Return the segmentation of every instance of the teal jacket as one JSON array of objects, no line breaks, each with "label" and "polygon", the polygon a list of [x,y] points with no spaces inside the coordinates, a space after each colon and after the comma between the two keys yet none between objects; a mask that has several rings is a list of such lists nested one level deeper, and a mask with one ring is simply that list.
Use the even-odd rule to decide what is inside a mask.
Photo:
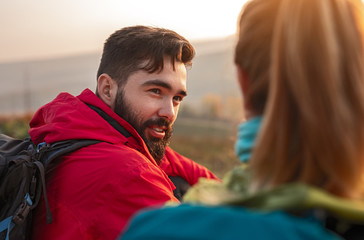
[{"label": "teal jacket", "polygon": [[221,240],[238,239],[261,240],[271,239],[288,240],[328,240],[341,239],[336,235],[329,232],[324,229],[321,224],[313,220],[304,219],[292,216],[280,211],[276,211],[264,213],[252,211],[241,207],[213,206],[204,206],[183,204],[177,207],[168,207],[156,210],[150,210],[139,214],[132,220],[128,229],[120,239],[125,240],[185,240],[189,239],[194,240]]},{"label": "teal jacket", "polygon": [[286,240],[307,240],[340,239],[339,237],[324,230],[320,224],[314,221],[307,220],[291,216],[279,211],[275,212],[263,213],[254,212],[241,207],[224,207],[218,206],[212,207],[184,204],[177,207],[146,211],[137,216],[133,219],[129,228],[121,239],[126,240],[184,240],[189,239],[198,240],[202,239],[213,240],[246,239],[253,240],[273,239]]}]

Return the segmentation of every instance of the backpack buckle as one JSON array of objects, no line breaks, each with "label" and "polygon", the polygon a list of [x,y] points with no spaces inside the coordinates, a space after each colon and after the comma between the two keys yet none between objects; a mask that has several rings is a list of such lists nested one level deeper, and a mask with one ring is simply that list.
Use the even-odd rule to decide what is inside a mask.
[{"label": "backpack buckle", "polygon": [[43,143],[39,143],[36,148],[36,153],[35,155],[36,159],[41,159],[45,153],[50,147],[50,145],[45,142],[41,142]]},{"label": "backpack buckle", "polygon": [[15,224],[21,224],[26,218],[29,213],[30,210],[32,205],[33,204],[31,199],[30,198],[29,194],[27,193],[22,203],[18,209],[12,220]]},{"label": "backpack buckle", "polygon": [[36,152],[39,153],[40,153],[40,151],[46,147],[48,148],[49,146],[50,145],[45,142],[41,142],[43,143],[39,143],[37,146]]}]

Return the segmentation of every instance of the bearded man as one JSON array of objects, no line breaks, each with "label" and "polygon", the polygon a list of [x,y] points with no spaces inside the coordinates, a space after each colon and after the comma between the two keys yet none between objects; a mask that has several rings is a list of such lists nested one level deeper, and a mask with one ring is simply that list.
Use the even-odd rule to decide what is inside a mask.
[{"label": "bearded man", "polygon": [[168,145],[180,105],[187,93],[186,84],[186,67],[190,66],[195,53],[193,46],[183,37],[171,30],[142,26],[133,26],[120,29],[114,33],[106,40],[102,57],[97,76],[97,88],[95,93],[86,88],[79,96],[73,96],[67,93],[61,93],[55,99],[38,110],[31,121],[29,134],[35,145],[44,142],[51,144],[57,141],[75,139],[95,139],[101,142],[80,149],[63,157],[60,164],[47,176],[47,191],[49,204],[53,217],[52,224],[46,224],[46,211],[41,201],[35,211],[32,239],[115,239],[122,230],[130,217],[137,211],[146,207],[165,203],[167,201],[179,201],[174,195],[175,186],[170,179],[174,177],[180,177],[190,185],[195,184],[200,177],[217,178],[210,171],[173,151]]}]

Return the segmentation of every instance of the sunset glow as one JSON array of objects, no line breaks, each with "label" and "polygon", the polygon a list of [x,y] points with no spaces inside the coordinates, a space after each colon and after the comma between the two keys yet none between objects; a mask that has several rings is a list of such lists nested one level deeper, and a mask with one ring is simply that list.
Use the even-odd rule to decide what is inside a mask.
[{"label": "sunset glow", "polygon": [[92,0],[88,1],[78,0],[51,1],[45,0],[30,1],[25,0],[5,1],[0,9],[0,28],[2,29],[0,49],[0,62],[12,61],[41,58],[79,53],[101,51],[104,40],[115,30],[125,26],[139,24],[169,28],[174,30],[191,40],[221,37],[234,34],[236,27],[236,20],[245,1],[239,0],[201,0],[197,1],[193,0],[176,1],[162,0],[135,0],[131,1],[111,0],[100,1]]}]

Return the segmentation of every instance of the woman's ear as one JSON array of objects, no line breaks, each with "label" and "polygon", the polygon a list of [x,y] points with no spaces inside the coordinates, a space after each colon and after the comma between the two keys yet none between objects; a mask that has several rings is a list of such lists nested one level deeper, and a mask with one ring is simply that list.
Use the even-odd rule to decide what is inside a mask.
[{"label": "woman's ear", "polygon": [[97,81],[97,85],[98,95],[101,100],[113,110],[114,110],[115,104],[116,95],[117,95],[118,86],[115,80],[112,79],[109,75],[104,73],[100,75]]},{"label": "woman's ear", "polygon": [[237,76],[241,91],[243,100],[244,114],[244,118],[247,119],[248,119],[255,115],[253,113],[249,102],[248,95],[250,87],[250,82],[248,76],[245,71],[241,66],[237,65],[236,66],[237,72]]},{"label": "woman's ear", "polygon": [[244,99],[245,99],[248,93],[249,89],[249,80],[247,75],[243,68],[238,65],[236,65],[237,71],[237,76],[238,80],[241,90]]}]

